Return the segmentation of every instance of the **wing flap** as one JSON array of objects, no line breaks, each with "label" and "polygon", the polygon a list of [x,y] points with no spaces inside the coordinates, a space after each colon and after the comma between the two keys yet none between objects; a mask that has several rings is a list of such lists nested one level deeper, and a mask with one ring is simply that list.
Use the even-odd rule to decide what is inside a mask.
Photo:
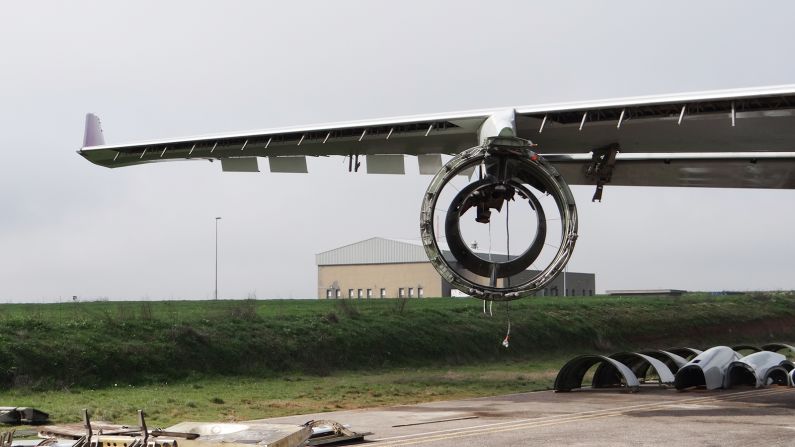
[{"label": "wing flap", "polygon": [[222,168],[223,172],[259,172],[258,162],[256,157],[243,157],[239,158],[227,158],[221,160]]},{"label": "wing flap", "polygon": [[270,172],[275,173],[307,173],[308,171],[306,157],[300,157],[293,156],[289,157],[268,157]]},{"label": "wing flap", "polygon": [[396,174],[401,175],[405,174],[405,161],[403,155],[367,155],[367,174]]},{"label": "wing flap", "polygon": [[[605,186],[646,186],[786,189],[795,189],[795,153],[715,153],[693,154],[664,153],[648,154],[618,154],[611,178]],[[588,174],[591,158],[582,154],[558,155],[553,154],[545,156],[571,185],[596,185],[596,179]]]}]

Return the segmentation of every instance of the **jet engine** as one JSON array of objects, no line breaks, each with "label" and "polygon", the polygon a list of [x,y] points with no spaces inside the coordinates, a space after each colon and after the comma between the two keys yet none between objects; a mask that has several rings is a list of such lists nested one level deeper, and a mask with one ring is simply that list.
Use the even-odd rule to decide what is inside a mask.
[{"label": "jet engine", "polygon": [[[530,141],[513,137],[492,137],[482,145],[461,152],[445,164],[432,180],[423,199],[420,220],[422,242],[431,262],[445,281],[465,293],[481,299],[506,301],[521,298],[545,287],[563,270],[571,255],[577,238],[577,213],[574,198],[568,186],[556,169],[534,151]],[[476,234],[487,240],[479,244],[472,239]]]}]

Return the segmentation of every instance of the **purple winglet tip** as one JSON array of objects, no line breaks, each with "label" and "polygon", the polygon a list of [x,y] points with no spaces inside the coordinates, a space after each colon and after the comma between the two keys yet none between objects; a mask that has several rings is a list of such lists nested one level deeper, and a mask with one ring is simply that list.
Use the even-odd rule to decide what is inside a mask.
[{"label": "purple winglet tip", "polygon": [[99,117],[92,113],[88,113],[86,116],[84,138],[83,143],[83,147],[96,146],[105,144],[105,142]]}]

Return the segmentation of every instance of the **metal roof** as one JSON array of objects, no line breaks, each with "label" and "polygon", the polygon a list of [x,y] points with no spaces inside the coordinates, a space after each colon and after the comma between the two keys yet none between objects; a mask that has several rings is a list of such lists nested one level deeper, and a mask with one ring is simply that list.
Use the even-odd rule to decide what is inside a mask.
[{"label": "metal roof", "polygon": [[688,292],[684,290],[674,289],[650,289],[648,290],[607,290],[605,294],[612,295],[677,295],[675,296],[681,295]]},{"label": "metal roof", "polygon": [[317,266],[328,265],[382,264],[401,263],[424,263],[429,262],[426,252],[420,241],[400,240],[374,237],[368,239],[316,254],[316,262]]},{"label": "metal roof", "polygon": [[[317,266],[330,265],[384,264],[405,263],[424,263],[429,262],[426,252],[420,240],[383,238],[382,236],[368,239],[316,254],[316,262]],[[492,259],[498,262],[505,262],[507,257],[504,253],[473,250],[473,252],[485,259]],[[452,262],[456,262],[446,245],[440,243],[440,249],[443,256]]]}]

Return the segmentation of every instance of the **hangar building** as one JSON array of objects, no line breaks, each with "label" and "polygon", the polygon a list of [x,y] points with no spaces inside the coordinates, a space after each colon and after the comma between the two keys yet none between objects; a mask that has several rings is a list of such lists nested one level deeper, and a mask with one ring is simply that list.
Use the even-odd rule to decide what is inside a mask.
[{"label": "hangar building", "polygon": [[[316,263],[318,267],[318,299],[351,298],[365,299],[378,298],[416,298],[462,296],[438,274],[430,262],[420,241],[392,239],[375,237],[316,254]],[[566,272],[564,283],[563,273],[544,289],[539,291],[534,295],[545,296],[586,296],[593,295],[595,291],[595,273],[584,273]],[[449,252],[444,252],[445,256],[450,256]]]}]

